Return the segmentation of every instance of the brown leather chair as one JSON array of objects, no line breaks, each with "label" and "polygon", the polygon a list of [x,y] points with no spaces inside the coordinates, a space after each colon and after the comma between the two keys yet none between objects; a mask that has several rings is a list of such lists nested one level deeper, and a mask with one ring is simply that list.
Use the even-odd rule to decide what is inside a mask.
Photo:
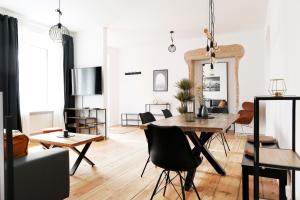
[{"label": "brown leather chair", "polygon": [[252,122],[254,115],[254,103],[252,102],[243,102],[242,107],[243,109],[238,112],[239,116],[240,115],[238,119],[235,122],[235,124],[239,124],[243,127],[244,126],[250,126],[248,125]]}]

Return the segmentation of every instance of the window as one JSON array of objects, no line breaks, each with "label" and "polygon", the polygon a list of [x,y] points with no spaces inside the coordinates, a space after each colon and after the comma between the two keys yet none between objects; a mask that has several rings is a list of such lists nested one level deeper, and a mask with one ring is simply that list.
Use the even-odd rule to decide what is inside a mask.
[{"label": "window", "polygon": [[20,103],[23,132],[31,134],[29,133],[41,124],[31,120],[31,115],[33,112],[46,111],[51,111],[53,114],[53,120],[51,123],[56,127],[64,127],[63,113],[64,101],[63,74],[63,51],[62,44],[56,43],[50,40],[48,33],[48,29],[37,26],[26,25],[22,24],[20,27],[19,40],[19,71]]},{"label": "window", "polygon": [[30,112],[33,111],[40,111],[47,110],[48,104],[48,54],[49,50],[48,39],[42,34],[30,31],[31,30],[25,30],[23,34],[23,42],[22,49],[20,55],[20,83],[21,103],[26,110]]}]

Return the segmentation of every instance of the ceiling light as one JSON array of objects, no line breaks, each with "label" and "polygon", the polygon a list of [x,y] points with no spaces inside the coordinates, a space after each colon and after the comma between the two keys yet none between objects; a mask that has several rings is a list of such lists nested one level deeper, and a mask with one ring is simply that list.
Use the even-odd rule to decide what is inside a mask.
[{"label": "ceiling light", "polygon": [[207,54],[210,58],[210,64],[212,70],[214,68],[214,64],[216,61],[216,53],[219,49],[219,48],[215,39],[215,24],[214,5],[214,0],[209,0],[209,28],[205,28],[204,31],[205,34],[207,38],[207,44],[206,48]]},{"label": "ceiling light", "polygon": [[173,35],[174,31],[170,31],[171,39],[172,44],[168,47],[168,51],[172,53],[176,51],[176,47],[173,42],[174,42],[173,37]]},{"label": "ceiling light", "polygon": [[62,42],[62,35],[70,35],[70,33],[68,29],[60,23],[60,18],[62,14],[61,10],[60,9],[60,0],[59,1],[59,8],[55,10],[58,14],[59,19],[59,23],[51,27],[49,31],[49,35],[52,40],[56,42]]}]

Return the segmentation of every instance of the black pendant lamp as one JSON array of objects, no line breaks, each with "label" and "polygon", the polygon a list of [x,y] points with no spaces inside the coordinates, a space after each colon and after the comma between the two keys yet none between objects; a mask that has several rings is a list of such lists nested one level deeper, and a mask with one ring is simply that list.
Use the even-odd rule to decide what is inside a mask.
[{"label": "black pendant lamp", "polygon": [[62,42],[62,35],[70,35],[70,33],[68,29],[60,23],[60,18],[62,14],[62,12],[60,8],[60,0],[59,1],[59,8],[54,11],[58,13],[58,17],[59,21],[58,24],[55,25],[50,28],[49,33],[50,38],[55,42]]},{"label": "black pendant lamp", "polygon": [[170,46],[168,47],[168,51],[172,53],[176,51],[176,45],[175,47],[174,42],[173,35],[174,31],[170,31],[171,38],[171,42],[172,42]]},{"label": "black pendant lamp", "polygon": [[214,64],[216,61],[216,53],[219,49],[218,45],[215,39],[215,23],[214,4],[214,0],[209,0],[209,28],[205,28],[204,31],[205,34],[207,38],[207,44],[206,48],[207,54],[210,58],[210,65],[211,69],[214,69]]}]

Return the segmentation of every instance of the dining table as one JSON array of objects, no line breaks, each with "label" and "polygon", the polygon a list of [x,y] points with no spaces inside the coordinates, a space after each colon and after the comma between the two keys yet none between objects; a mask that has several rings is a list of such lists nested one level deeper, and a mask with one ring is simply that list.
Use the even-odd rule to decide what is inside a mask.
[{"label": "dining table", "polygon": [[[158,126],[176,126],[182,129],[183,131],[191,141],[194,146],[192,150],[194,154],[200,157],[202,154],[216,171],[219,175],[226,175],[226,171],[224,169],[214,157],[212,153],[208,149],[206,144],[214,134],[214,133],[225,132],[231,127],[231,125],[235,123],[239,116],[239,114],[215,113],[211,113],[208,118],[200,118],[196,117],[193,121],[187,121],[184,114],[163,119],[158,120],[151,123]],[[191,188],[194,177],[195,177],[196,169],[193,169],[187,173],[185,184],[185,190],[187,191]],[[150,123],[139,125],[140,128],[145,130]],[[200,133],[197,136],[197,132]]]}]

